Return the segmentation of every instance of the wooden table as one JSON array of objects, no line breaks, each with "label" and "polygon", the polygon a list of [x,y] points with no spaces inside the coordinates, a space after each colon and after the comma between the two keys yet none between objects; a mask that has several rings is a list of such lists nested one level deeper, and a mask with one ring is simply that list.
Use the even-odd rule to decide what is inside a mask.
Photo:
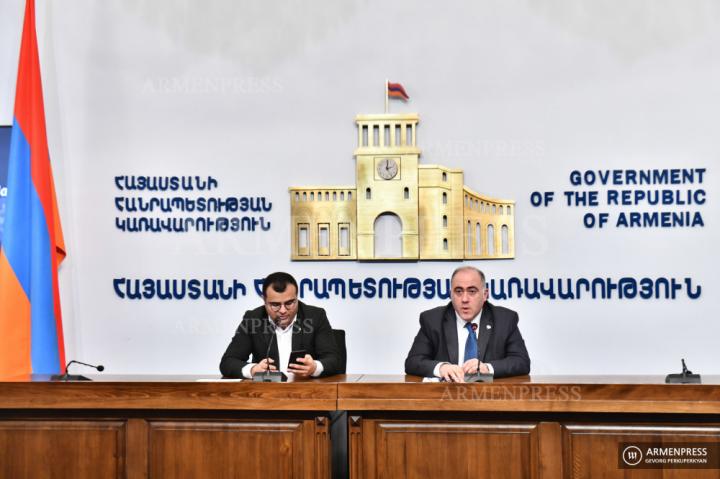
[{"label": "wooden table", "polygon": [[443,477],[460,478],[470,477],[559,479],[564,478],[720,478],[720,469],[636,469],[620,467],[618,448],[622,443],[720,443],[720,376],[705,376],[702,385],[665,385],[663,377],[631,376],[576,376],[522,377],[501,379],[489,384],[422,383],[420,378],[408,376],[381,376],[365,375],[355,382],[338,384],[338,408],[349,411],[349,451],[351,477],[355,479]]},{"label": "wooden table", "polygon": [[51,382],[44,376],[22,377],[0,382],[0,478],[158,478],[270,478],[275,477],[322,478],[330,476],[330,413],[336,410],[338,382],[358,380],[359,376],[337,376],[332,378],[279,384],[221,381],[217,376],[117,376],[95,375],[92,382]]},{"label": "wooden table", "polygon": [[[345,454],[332,454],[334,477],[368,478],[473,477],[550,479],[613,478],[720,478],[720,469],[622,469],[617,448],[623,443],[720,443],[720,376],[704,376],[702,385],[665,385],[662,377],[582,376],[523,377],[497,380],[491,384],[422,383],[420,378],[408,376],[351,375],[282,384],[219,381],[218,377],[174,376],[94,376],[94,382],[59,383],[37,376],[0,381],[0,478],[148,478],[271,478],[275,477],[322,478],[331,476],[331,446],[339,447]],[[331,435],[331,417],[348,410],[348,433]]]}]

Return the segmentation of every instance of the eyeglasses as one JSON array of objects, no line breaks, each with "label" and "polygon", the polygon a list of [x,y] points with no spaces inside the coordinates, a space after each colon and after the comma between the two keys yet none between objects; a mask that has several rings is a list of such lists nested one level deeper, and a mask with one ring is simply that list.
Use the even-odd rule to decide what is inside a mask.
[{"label": "eyeglasses", "polygon": [[284,306],[286,310],[288,310],[294,307],[297,302],[297,299],[292,299],[294,300],[290,300],[283,303],[275,302],[269,302],[267,303],[271,310],[275,312],[276,312],[280,311],[283,306]]}]

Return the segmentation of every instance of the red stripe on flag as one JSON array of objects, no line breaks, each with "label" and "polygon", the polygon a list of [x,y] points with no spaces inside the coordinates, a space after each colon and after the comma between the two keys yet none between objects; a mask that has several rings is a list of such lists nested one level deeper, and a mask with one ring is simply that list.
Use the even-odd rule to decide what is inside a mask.
[{"label": "red stripe on flag", "polygon": [[388,82],[388,96],[398,98],[402,98],[408,100],[409,98],[403,86],[399,83],[394,83]]}]

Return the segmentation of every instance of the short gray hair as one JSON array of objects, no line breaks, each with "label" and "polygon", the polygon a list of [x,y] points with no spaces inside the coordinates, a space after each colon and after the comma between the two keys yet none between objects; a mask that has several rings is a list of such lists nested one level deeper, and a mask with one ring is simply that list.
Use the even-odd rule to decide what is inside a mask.
[{"label": "short gray hair", "polygon": [[457,273],[464,271],[474,271],[480,276],[483,289],[486,285],[486,281],[484,273],[476,267],[467,265],[463,265],[455,269],[451,277],[451,283]]}]

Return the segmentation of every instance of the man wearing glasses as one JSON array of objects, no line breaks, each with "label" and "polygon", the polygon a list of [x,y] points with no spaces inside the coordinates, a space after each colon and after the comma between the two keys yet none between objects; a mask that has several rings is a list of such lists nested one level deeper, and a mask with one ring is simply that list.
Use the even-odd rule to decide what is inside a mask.
[{"label": "man wearing glasses", "polygon": [[451,304],[423,312],[420,316],[420,329],[415,338],[405,363],[406,374],[428,377],[440,377],[448,381],[463,382],[466,374],[480,373],[503,377],[530,374],[530,359],[518,326],[518,316],[516,312],[487,302],[488,294],[484,274],[475,267],[463,266],[454,271],[451,280]]},{"label": "man wearing glasses", "polygon": [[[264,305],[253,310],[247,311],[220,363],[220,371],[225,377],[252,378],[253,374],[279,370],[285,374],[291,373],[296,377],[316,377],[336,374],[340,364],[339,354],[327,316],[323,309],[304,304],[297,299],[298,284],[289,273],[277,272],[266,277],[263,283]],[[288,364],[292,351],[303,351],[307,353],[295,362]]]}]

